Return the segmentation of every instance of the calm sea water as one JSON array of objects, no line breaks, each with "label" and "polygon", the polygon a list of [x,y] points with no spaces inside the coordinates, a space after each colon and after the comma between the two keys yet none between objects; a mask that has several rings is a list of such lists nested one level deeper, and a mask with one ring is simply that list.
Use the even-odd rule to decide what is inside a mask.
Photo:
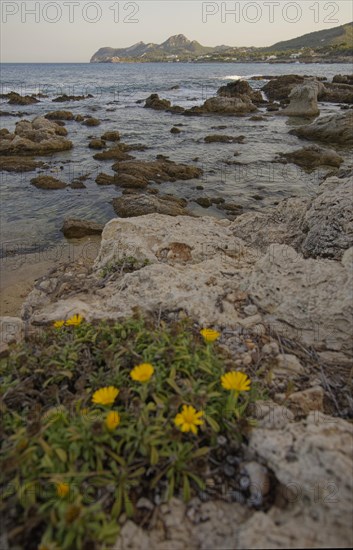
[{"label": "calm sea water", "polygon": [[[323,172],[306,173],[293,165],[283,165],[271,162],[280,153],[300,147],[304,143],[288,133],[291,127],[301,121],[274,116],[267,122],[255,122],[246,117],[187,117],[149,110],[136,102],[154,93],[184,107],[202,104],[208,97],[213,96],[221,85],[241,77],[246,77],[254,88],[260,88],[265,82],[251,79],[256,75],[300,74],[326,76],[329,80],[336,74],[348,74],[348,65],[292,64],[167,64],[5,64],[1,66],[2,94],[14,90],[21,94],[42,93],[50,96],[36,105],[21,107],[8,105],[6,100],[0,100],[0,110],[12,113],[22,112],[27,120],[57,109],[69,110],[76,114],[95,116],[101,120],[100,127],[88,128],[76,122],[67,122],[66,127],[75,147],[70,151],[43,158],[48,166],[38,172],[53,175],[69,183],[75,178],[87,173],[86,189],[76,190],[69,188],[57,191],[42,191],[29,184],[35,173],[18,174],[0,173],[2,255],[19,246],[21,250],[50,246],[63,240],[59,230],[65,217],[76,217],[105,222],[116,216],[110,201],[121,193],[115,186],[101,187],[94,182],[98,172],[111,173],[112,161],[98,162],[93,159],[94,152],[88,148],[89,138],[101,136],[106,130],[119,130],[124,143],[144,143],[148,148],[145,152],[133,152],[137,159],[154,160],[157,154],[163,154],[178,162],[193,163],[198,156],[197,164],[203,168],[205,176],[200,180],[162,184],[158,186],[161,193],[168,192],[189,200],[191,209],[199,214],[223,217],[223,213],[215,208],[203,209],[192,201],[200,196],[221,197],[241,205],[246,209],[260,209],[266,205],[271,205],[288,196],[313,196]],[[217,132],[236,136],[241,134],[247,136],[243,144],[204,144],[204,136]],[[64,93],[71,95],[93,94],[94,98],[78,102],[52,103],[53,98]],[[0,117],[1,126],[13,131],[19,116]],[[339,106],[325,104],[320,107],[323,114],[339,110]],[[182,134],[174,135],[169,131],[174,124],[181,124]],[[341,154],[348,159],[349,152],[342,149]],[[218,125],[226,125],[227,129],[215,130]],[[204,191],[196,190],[196,185],[203,185]],[[243,164],[226,164],[235,160]]]}]

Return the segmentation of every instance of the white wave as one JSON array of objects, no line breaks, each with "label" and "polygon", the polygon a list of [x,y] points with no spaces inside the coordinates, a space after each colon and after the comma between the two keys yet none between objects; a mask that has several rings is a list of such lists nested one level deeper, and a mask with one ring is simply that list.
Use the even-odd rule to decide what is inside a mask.
[{"label": "white wave", "polygon": [[236,75],[230,75],[228,76],[223,77],[220,79],[225,80],[240,80],[246,77],[242,76]]}]

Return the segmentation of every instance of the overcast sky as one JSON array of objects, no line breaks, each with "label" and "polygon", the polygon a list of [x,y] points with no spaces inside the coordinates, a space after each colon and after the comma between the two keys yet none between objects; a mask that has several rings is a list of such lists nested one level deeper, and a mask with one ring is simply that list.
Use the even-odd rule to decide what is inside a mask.
[{"label": "overcast sky", "polygon": [[333,2],[322,0],[273,0],[252,1],[248,0],[229,1],[173,0],[145,0],[129,1],[100,0],[96,2],[74,0],[38,1],[1,0],[1,62],[88,62],[95,51],[104,46],[119,48],[129,46],[138,41],[161,43],[171,35],[182,34],[207,46],[226,44],[233,46],[267,46],[279,41],[296,37],[306,33],[331,28],[353,20],[353,3],[349,0],[337,0]]}]

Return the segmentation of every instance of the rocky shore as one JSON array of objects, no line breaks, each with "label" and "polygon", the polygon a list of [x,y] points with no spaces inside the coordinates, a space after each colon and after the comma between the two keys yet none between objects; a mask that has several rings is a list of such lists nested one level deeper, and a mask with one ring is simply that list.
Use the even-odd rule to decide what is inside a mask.
[{"label": "rocky shore", "polygon": [[[312,79],[281,77],[265,85],[266,98],[243,81],[228,84],[200,107],[174,110],[179,116],[246,115],[299,117],[300,123],[290,132],[304,140],[303,147],[275,161],[295,163],[310,171],[324,165],[326,169],[313,198],[297,197],[286,199],[274,206],[247,212],[218,203],[229,219],[197,216],[189,211],[187,201],[171,195],[157,193],[150,184],[155,182],[197,180],[203,173],[199,166],[173,162],[161,156],[153,161],[136,159],[129,154],[142,146],[122,143],[118,133],[96,137],[90,148],[103,150],[104,159],[114,161],[111,175],[101,171],[96,180],[97,185],[114,185],[123,192],[112,201],[117,217],[103,227],[87,220],[68,219],[61,230],[69,239],[102,234],[99,252],[93,266],[83,262],[57,266],[36,281],[35,286],[24,302],[20,318],[1,318],[2,357],[10,355],[12,343],[80,313],[87,322],[127,319],[138,310],[169,322],[189,317],[203,327],[215,327],[221,334],[220,344],[230,355],[235,368],[255,377],[264,375],[269,398],[252,411],[255,424],[242,445],[242,462],[238,467],[244,482],[255,486],[258,505],[249,505],[240,492],[233,498],[226,494],[203,500],[198,494],[186,504],[174,497],[168,504],[141,498],[137,504],[149,520],[142,524],[123,515],[119,518],[121,532],[115,547],[120,549],[239,548],[316,548],[353,546],[351,520],[353,509],[352,449],[353,441],[352,415],[353,241],[353,164],[343,159],[344,149],[352,145],[353,91],[352,82],[326,84]],[[70,113],[57,113],[18,123],[14,134],[2,129],[0,144],[2,170],[37,170],[37,156],[70,149],[66,128],[57,122],[70,119]],[[344,107],[341,112],[318,117],[321,97],[328,101],[340,101]],[[61,180],[37,175],[31,183],[38,188],[55,190],[63,186]],[[154,95],[146,99],[145,108],[174,112],[171,103]],[[221,468],[232,465],[225,452]],[[272,496],[266,509],[261,506],[268,493]],[[217,134],[219,142],[228,139],[224,134]],[[217,476],[210,475],[210,483],[217,483]]]}]

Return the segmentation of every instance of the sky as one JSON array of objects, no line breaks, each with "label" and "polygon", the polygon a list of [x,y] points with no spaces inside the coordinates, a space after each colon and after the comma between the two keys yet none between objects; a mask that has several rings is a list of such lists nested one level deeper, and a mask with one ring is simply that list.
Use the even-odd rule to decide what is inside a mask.
[{"label": "sky", "polygon": [[207,47],[224,44],[232,46],[266,46],[307,33],[338,26],[353,20],[353,3],[349,0],[328,1],[324,0],[257,0],[215,1],[193,0],[99,0],[95,2],[84,0],[31,1],[27,0],[1,0],[1,62],[89,62],[90,58],[99,48],[109,46],[115,48],[126,47],[140,41],[159,43],[176,34],[183,34],[191,40],[196,40]]}]

